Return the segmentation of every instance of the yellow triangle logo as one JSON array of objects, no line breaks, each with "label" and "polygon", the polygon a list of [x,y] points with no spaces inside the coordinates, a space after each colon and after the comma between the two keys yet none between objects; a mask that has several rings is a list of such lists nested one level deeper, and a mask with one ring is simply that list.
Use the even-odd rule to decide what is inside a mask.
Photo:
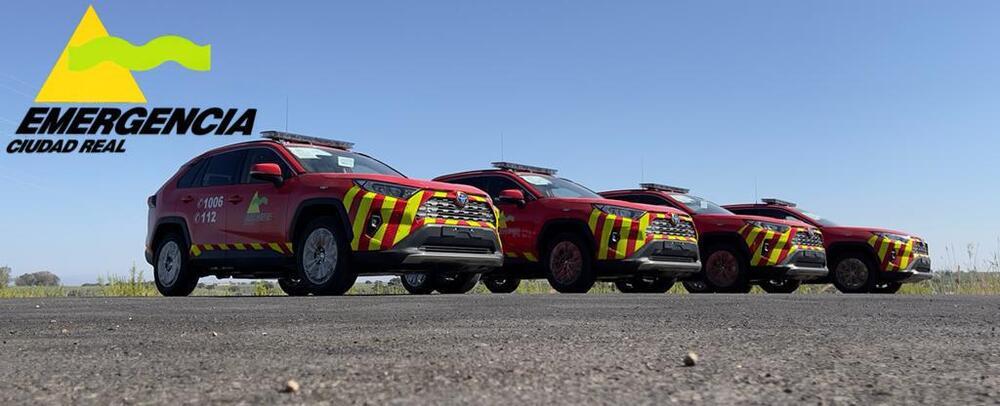
[{"label": "yellow triangle logo", "polygon": [[68,57],[68,48],[82,45],[94,39],[109,36],[109,35],[93,7],[89,6],[66,46],[63,50],[35,99],[39,103],[147,103],[144,95],[129,70],[112,62],[105,62],[84,71],[69,70]]}]

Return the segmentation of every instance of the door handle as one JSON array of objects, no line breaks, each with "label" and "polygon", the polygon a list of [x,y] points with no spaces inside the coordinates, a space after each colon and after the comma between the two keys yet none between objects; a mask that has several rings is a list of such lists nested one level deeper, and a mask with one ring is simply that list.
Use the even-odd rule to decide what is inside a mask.
[{"label": "door handle", "polygon": [[185,203],[189,203],[195,199],[192,196],[188,195],[189,196],[184,196],[181,200],[181,202]]},{"label": "door handle", "polygon": [[230,196],[227,200],[229,202],[235,204],[239,203],[243,201],[243,199],[241,196],[237,195],[232,195],[234,196]]}]

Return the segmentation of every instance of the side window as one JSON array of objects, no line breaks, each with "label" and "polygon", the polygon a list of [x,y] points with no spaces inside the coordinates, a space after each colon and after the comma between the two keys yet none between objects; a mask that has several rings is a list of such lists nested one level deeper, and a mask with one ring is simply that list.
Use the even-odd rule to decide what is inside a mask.
[{"label": "side window", "polygon": [[200,174],[204,168],[207,161],[207,159],[202,159],[188,166],[185,173],[180,178],[177,183],[177,188],[181,189],[194,187],[200,185]]},{"label": "side window", "polygon": [[765,217],[787,220],[799,220],[796,217],[782,210],[762,208],[758,209],[747,209],[739,210],[739,213],[743,214],[760,216]]},{"label": "side window", "polygon": [[513,180],[503,176],[489,176],[489,184],[487,189],[485,189],[490,196],[495,199],[499,197],[500,193],[505,190],[514,189],[522,190],[528,197],[528,193],[519,185]]},{"label": "side window", "polygon": [[621,200],[636,203],[653,205],[660,206],[672,206],[664,199],[653,196],[645,195],[625,195],[623,196],[618,196],[612,197],[612,199]]},{"label": "side window", "polygon": [[242,178],[240,182],[244,184],[261,183],[270,183],[262,180],[256,180],[250,177],[250,171],[253,165],[260,163],[271,163],[278,164],[281,169],[283,177],[287,178],[291,176],[291,171],[275,151],[267,148],[250,149],[247,153],[247,158],[241,174]]},{"label": "side window", "polygon": [[240,179],[240,172],[246,152],[245,150],[241,150],[219,154],[210,158],[205,169],[202,179],[201,186],[216,186],[231,185],[239,183]]}]

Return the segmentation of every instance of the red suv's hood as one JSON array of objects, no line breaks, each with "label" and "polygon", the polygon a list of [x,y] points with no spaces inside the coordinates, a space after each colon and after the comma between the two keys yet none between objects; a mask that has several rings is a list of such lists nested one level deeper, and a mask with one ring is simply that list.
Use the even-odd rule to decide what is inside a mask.
[{"label": "red suv's hood", "polygon": [[920,238],[912,234],[905,232],[896,230],[873,227],[857,226],[835,226],[831,227],[824,227],[824,229],[832,232],[851,233],[849,232],[860,233],[888,233]]},{"label": "red suv's hood", "polygon": [[423,189],[446,191],[460,191],[472,194],[485,196],[484,192],[474,187],[465,185],[433,181],[399,177],[395,176],[372,174],[321,174],[325,177],[341,179],[347,177],[351,179],[364,180],[372,180],[382,182]]},{"label": "red suv's hood", "polygon": [[559,199],[584,204],[600,204],[624,207],[632,209],[641,210],[649,212],[653,212],[673,214],[685,214],[684,212],[670,207],[653,205],[642,204],[624,201],[605,198],[549,198],[552,199]]},{"label": "red suv's hood", "polygon": [[761,216],[737,214],[699,214],[695,216],[701,220],[710,220],[714,218],[729,219],[735,218],[746,221],[757,221],[766,222],[796,227],[816,228],[797,220],[787,220]]}]

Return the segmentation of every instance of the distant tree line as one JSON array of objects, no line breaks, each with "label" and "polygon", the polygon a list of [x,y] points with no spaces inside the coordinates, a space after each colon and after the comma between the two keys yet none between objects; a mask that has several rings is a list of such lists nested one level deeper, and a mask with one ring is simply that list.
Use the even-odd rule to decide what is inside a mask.
[{"label": "distant tree line", "polygon": [[[14,281],[15,286],[60,286],[60,278],[53,273],[46,271],[39,271],[41,272],[28,273],[18,276]],[[9,284],[10,274],[10,267],[2,267],[0,270],[0,288],[5,287]]]}]

